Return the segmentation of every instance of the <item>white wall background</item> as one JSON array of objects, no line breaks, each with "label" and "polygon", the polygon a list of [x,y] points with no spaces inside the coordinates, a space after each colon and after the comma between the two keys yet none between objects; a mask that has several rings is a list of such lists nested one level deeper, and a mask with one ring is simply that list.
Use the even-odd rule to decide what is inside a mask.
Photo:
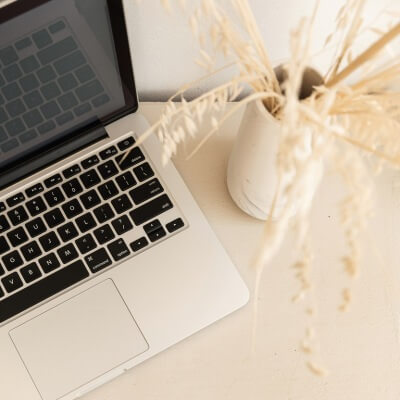
[{"label": "white wall background", "polygon": [[[198,46],[191,33],[188,22],[188,17],[178,10],[170,15],[161,7],[161,0],[142,0],[139,5],[137,0],[123,0],[126,11],[137,86],[141,100],[150,101],[165,100],[181,86],[202,76],[204,72],[194,61],[198,54]],[[261,30],[267,49],[274,64],[279,64],[289,56],[289,33],[297,24],[302,16],[307,16],[311,15],[316,0],[249,0]],[[321,72],[325,71],[331,59],[329,48],[321,52],[326,36],[333,31],[336,13],[347,0],[320,0],[320,5],[315,27],[312,48],[313,54],[318,53],[313,65],[318,68]],[[400,16],[400,0],[367,0],[367,5],[365,9],[365,18],[367,22],[375,21],[377,16],[385,9],[396,10]],[[227,78],[232,72],[226,71],[208,85]],[[191,95],[201,92],[207,85],[195,88]],[[188,6],[198,4],[198,0],[186,0]],[[0,6],[11,2],[14,0],[0,0]],[[216,0],[229,5],[230,0]],[[170,0],[172,4],[177,4],[179,0]],[[400,39],[395,45],[400,47]]]},{"label": "white wall background", "polygon": [[[141,100],[163,100],[183,84],[201,76],[205,72],[194,63],[198,48],[196,42],[193,38],[188,25],[188,18],[177,9],[171,16],[160,6],[160,0],[143,0],[139,6],[135,0],[124,0],[128,21],[137,85]],[[287,58],[289,54],[289,33],[297,24],[300,18],[311,14],[315,4],[315,0],[249,0],[263,35],[267,49],[274,64],[278,64]],[[326,36],[334,30],[335,17],[340,7],[344,4],[346,0],[321,0],[314,32],[313,53],[317,53],[322,49]],[[367,0],[365,15],[367,21],[374,21],[379,13],[386,8],[399,11],[400,7],[400,0]],[[314,65],[322,71],[326,69],[331,57],[328,49],[315,59]],[[198,0],[186,0],[189,5],[193,3],[197,4]],[[226,73],[218,79],[224,79],[230,72]],[[196,92],[201,91],[205,87],[199,87]],[[173,3],[178,0],[169,0]]]}]

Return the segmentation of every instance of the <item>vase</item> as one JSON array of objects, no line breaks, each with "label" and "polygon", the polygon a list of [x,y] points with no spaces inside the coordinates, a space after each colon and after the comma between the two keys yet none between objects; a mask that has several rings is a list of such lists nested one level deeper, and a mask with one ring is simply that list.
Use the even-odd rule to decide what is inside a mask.
[{"label": "vase", "polygon": [[276,160],[279,144],[280,124],[267,110],[261,100],[250,103],[246,108],[234,145],[228,164],[227,177],[227,187],[232,198],[239,208],[249,215],[258,219],[264,220],[269,217],[274,218],[285,204],[285,199],[278,195],[275,204],[275,213],[270,216],[271,207],[274,200],[278,182]]}]

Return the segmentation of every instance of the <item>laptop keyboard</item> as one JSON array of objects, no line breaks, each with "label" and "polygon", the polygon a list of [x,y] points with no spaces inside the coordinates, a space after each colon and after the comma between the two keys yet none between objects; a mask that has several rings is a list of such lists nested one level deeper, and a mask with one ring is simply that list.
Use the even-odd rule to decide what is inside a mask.
[{"label": "laptop keyboard", "polygon": [[106,94],[103,86],[72,34],[72,31],[64,20],[58,20],[4,48],[0,48],[0,154],[7,155],[15,149],[22,145],[26,146],[33,140],[68,126],[76,119],[91,116],[96,109],[103,106],[110,101],[110,97]]},{"label": "laptop keyboard", "polygon": [[[0,324],[84,280],[96,276],[102,271],[143,251],[184,228],[185,224],[179,210],[175,207],[142,150],[136,146],[134,137],[128,136],[116,142],[68,167],[62,171],[32,185],[23,192],[16,193],[0,202]],[[123,157],[130,150],[128,157]]]}]

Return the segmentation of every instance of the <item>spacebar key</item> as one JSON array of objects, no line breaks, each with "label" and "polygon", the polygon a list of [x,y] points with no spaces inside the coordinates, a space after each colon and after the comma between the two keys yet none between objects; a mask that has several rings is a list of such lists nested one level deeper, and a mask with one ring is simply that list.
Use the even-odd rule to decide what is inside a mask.
[{"label": "spacebar key", "polygon": [[82,261],[79,260],[42,280],[5,299],[0,302],[0,323],[1,323],[14,316],[43,301],[75,284],[89,276],[88,272]]},{"label": "spacebar key", "polygon": [[172,208],[174,206],[168,196],[165,194],[133,210],[130,214],[133,220],[136,225],[140,225],[149,220]]}]

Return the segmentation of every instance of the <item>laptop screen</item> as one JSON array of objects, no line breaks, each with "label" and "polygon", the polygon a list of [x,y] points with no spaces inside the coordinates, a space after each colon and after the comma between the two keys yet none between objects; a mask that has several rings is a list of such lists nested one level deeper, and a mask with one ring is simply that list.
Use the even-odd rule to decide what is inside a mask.
[{"label": "laptop screen", "polygon": [[120,71],[113,33],[110,12],[107,0],[53,0],[44,2],[39,0],[41,4],[8,19],[1,15],[0,34],[0,173],[6,169],[46,150],[90,126],[95,126],[109,121],[110,117],[127,108],[127,88]]}]

